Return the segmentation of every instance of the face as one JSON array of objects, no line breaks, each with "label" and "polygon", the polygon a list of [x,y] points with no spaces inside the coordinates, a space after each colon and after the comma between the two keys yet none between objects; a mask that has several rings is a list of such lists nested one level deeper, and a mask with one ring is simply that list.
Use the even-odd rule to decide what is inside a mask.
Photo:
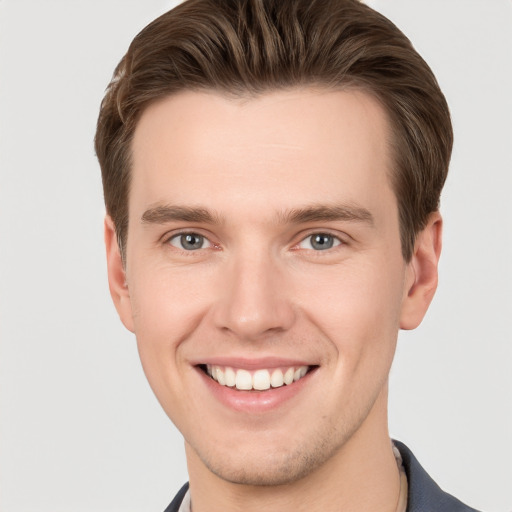
[{"label": "face", "polygon": [[385,113],[375,100],[359,91],[330,92],[309,89],[275,92],[249,99],[230,99],[214,93],[185,92],[155,103],[144,112],[134,135],[132,181],[129,202],[129,222],[125,274],[114,251],[115,237],[107,235],[111,287],[122,321],[135,333],[145,373],[162,407],[184,436],[190,461],[231,482],[262,484],[278,484],[296,480],[330,463],[356,438],[370,442],[376,432],[385,431],[385,407],[387,378],[415,270],[402,259],[396,200],[388,180],[391,164],[388,143],[390,135]]}]

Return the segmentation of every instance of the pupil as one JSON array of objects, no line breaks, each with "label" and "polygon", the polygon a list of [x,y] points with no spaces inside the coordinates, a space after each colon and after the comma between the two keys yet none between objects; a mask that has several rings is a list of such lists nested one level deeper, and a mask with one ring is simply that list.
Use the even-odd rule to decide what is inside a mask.
[{"label": "pupil", "polygon": [[203,242],[203,237],[199,235],[191,234],[185,234],[181,236],[181,243],[184,248],[190,250],[201,249]]},{"label": "pupil", "polygon": [[320,250],[324,250],[332,248],[333,244],[334,241],[332,236],[327,234],[317,234],[312,237],[312,244],[313,248]]}]

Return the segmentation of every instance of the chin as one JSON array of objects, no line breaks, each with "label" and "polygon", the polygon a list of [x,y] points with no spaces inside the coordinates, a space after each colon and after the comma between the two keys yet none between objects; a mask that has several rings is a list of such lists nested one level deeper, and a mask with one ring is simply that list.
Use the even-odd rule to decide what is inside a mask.
[{"label": "chin", "polygon": [[287,455],[274,456],[269,460],[264,460],[260,457],[250,459],[249,464],[247,459],[236,461],[232,460],[217,464],[211,464],[205,460],[204,462],[210,471],[220,478],[228,482],[236,484],[252,486],[278,486],[290,484],[304,478],[324,462],[316,457],[310,457],[306,454],[291,454]]},{"label": "chin", "polygon": [[294,445],[286,447],[262,443],[248,447],[238,447],[235,443],[229,453],[210,453],[206,456],[196,452],[199,457],[210,472],[225,481],[236,484],[254,486],[273,486],[288,485],[298,481],[315,472],[334,456],[350,437],[350,433],[340,436],[340,432],[329,431],[322,436],[311,436],[308,441],[298,439]]}]

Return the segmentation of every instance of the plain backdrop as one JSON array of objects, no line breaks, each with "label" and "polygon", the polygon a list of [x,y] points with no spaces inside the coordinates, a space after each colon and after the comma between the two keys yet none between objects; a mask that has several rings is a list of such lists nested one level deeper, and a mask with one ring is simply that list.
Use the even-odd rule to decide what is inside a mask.
[{"label": "plain backdrop", "polygon": [[[187,478],[182,439],[154,399],[139,364],[134,338],[120,324],[108,294],[102,235],[103,206],[100,174],[92,143],[99,104],[114,68],[137,31],[176,2],[157,0],[0,0],[0,511],[5,512],[162,511]],[[424,322],[417,331],[402,333],[391,377],[390,426],[392,435],[408,444],[431,475],[445,489],[477,508],[492,512],[512,511],[512,350],[510,326],[512,311],[512,2],[506,0],[372,0],[370,4],[392,19],[409,37],[434,70],[451,106],[456,138],[451,170],[441,204],[445,220],[445,236],[438,293]]]}]

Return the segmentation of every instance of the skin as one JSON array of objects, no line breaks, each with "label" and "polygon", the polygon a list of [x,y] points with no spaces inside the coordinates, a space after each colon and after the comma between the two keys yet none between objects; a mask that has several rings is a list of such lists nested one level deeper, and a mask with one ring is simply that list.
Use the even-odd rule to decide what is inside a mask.
[{"label": "skin", "polygon": [[[392,164],[387,117],[379,103],[364,92],[299,89],[268,93],[255,98],[233,99],[214,92],[184,92],[153,104],[142,114],[134,136],[126,263],[121,260],[111,219],[106,218],[105,229],[110,289],[122,322],[136,335],[141,360],[148,379],[164,410],[184,435],[194,512],[241,510],[396,510],[400,484],[387,428],[387,384],[399,328],[414,329],[421,321],[435,292],[441,241],[441,217],[435,212],[419,235],[411,262],[402,259],[396,199],[388,179]],[[214,398],[197,364],[221,357],[249,361],[260,358],[298,359],[315,367],[292,397],[272,409],[257,411],[235,410]],[[201,236],[204,241],[198,250],[186,250],[180,243],[183,231]],[[332,235],[333,248],[317,251],[310,242],[312,234]],[[320,215],[336,207],[355,215]],[[183,208],[196,213],[193,219],[183,216]],[[171,219],[168,207],[181,208]],[[309,216],[292,215],[299,210],[308,210]]]}]

